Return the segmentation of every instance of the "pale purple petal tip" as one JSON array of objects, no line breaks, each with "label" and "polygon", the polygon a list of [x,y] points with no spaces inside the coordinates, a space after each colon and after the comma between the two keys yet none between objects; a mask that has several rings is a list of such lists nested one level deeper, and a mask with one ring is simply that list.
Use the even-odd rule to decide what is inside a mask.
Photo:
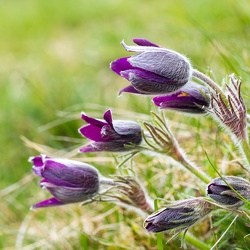
[{"label": "pale purple petal tip", "polygon": [[51,198],[46,200],[45,200],[36,204],[31,207],[31,210],[39,208],[49,207],[56,206],[64,205],[66,203],[63,203],[59,201],[55,198]]},{"label": "pale purple petal tip", "polygon": [[134,43],[140,46],[146,46],[159,47],[159,46],[143,38],[134,38],[133,41]]},{"label": "pale purple petal tip", "polygon": [[79,152],[84,153],[94,152],[98,151],[96,148],[91,145],[93,144],[88,145],[84,146],[79,149]]}]

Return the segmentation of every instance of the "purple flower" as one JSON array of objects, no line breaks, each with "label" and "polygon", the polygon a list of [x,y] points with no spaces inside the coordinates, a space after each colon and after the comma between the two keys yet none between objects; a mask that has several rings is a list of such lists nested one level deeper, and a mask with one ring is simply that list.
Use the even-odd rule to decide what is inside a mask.
[{"label": "purple flower", "polygon": [[157,96],[153,98],[153,103],[163,109],[170,109],[178,111],[197,114],[206,112],[206,108],[209,107],[210,103],[210,95],[208,89],[204,86],[202,86],[192,81],[190,81],[186,84],[176,92],[171,94],[161,96]]},{"label": "purple flower", "polygon": [[211,205],[207,202],[201,198],[194,198],[186,200],[179,201],[174,204],[170,205],[165,208],[158,211],[148,217],[145,221],[147,231],[155,233],[164,231],[173,230],[173,229],[178,231],[186,230],[194,224],[201,220],[208,214],[211,212]]},{"label": "purple flower", "polygon": [[81,118],[89,124],[78,129],[80,133],[87,138],[94,141],[93,143],[86,146],[80,148],[79,152],[89,152],[104,151],[115,152],[131,150],[133,145],[139,145],[142,140],[142,133],[140,125],[137,123],[132,121],[118,120],[113,120],[112,115],[110,110],[107,110],[104,114],[104,120],[95,119],[88,116],[83,113]]},{"label": "purple flower", "polygon": [[145,39],[139,38],[132,39],[139,46],[127,46],[123,41],[122,44],[127,51],[139,53],[130,57],[119,58],[111,63],[111,69],[120,76],[128,80],[131,84],[120,91],[120,95],[123,92],[127,92],[135,94],[158,95],[174,92],[186,84],[191,77],[192,73],[192,68],[188,59],[184,56],[176,52],[159,46]]},{"label": "purple flower", "polygon": [[46,207],[55,206],[84,201],[89,199],[96,195],[99,189],[99,172],[95,168],[88,164],[76,161],[60,158],[51,158],[44,155],[38,156],[30,157],[29,161],[33,163],[33,170],[35,174],[43,178],[40,183],[40,187],[47,189],[54,197],[38,203],[32,207],[33,209],[38,208]]},{"label": "purple flower", "polygon": [[[247,200],[250,200],[250,182],[242,178],[233,176],[226,176],[225,175],[224,180],[220,177],[213,180],[207,187],[207,195],[214,200],[219,203],[223,205],[232,207],[236,207],[236,208],[244,204],[244,201],[240,199],[238,195],[235,191],[237,191],[241,196]],[[234,192],[228,185],[228,184],[235,190]]]}]

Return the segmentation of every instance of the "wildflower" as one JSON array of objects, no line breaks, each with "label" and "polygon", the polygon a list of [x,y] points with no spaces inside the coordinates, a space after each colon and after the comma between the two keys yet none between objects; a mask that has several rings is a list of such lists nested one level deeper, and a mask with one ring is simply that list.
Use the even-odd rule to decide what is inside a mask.
[{"label": "wildflower", "polygon": [[[239,194],[244,198],[247,200],[250,200],[250,182],[242,178],[233,176],[226,176],[222,178],[218,178],[214,179],[207,187],[207,195],[214,200],[220,204],[232,207],[236,207],[236,208],[244,204],[244,201],[240,198],[238,194]],[[234,190],[233,190],[229,187],[231,186]]]},{"label": "wildflower", "polygon": [[136,55],[117,59],[111,63],[111,69],[120,76],[128,80],[131,84],[120,91],[120,95],[123,92],[127,92],[137,94],[154,95],[158,95],[170,93],[176,91],[188,82],[192,75],[192,68],[188,59],[184,56],[172,50],[160,47],[153,43],[142,38],[136,38],[132,40],[139,46],[128,46],[123,42],[121,43],[127,51],[139,53]]},{"label": "wildflower", "polygon": [[201,220],[213,210],[210,203],[201,198],[193,198],[187,200],[179,201],[174,204],[168,206],[154,213],[148,217],[145,221],[145,227],[147,231],[156,233],[159,232],[171,230],[177,230],[178,232],[187,229],[196,223]]},{"label": "wildflower", "polygon": [[43,179],[40,183],[40,187],[47,189],[54,197],[49,199],[38,203],[32,207],[33,209],[38,208],[54,206],[62,205],[71,203],[80,202],[87,200],[95,196],[99,189],[99,174],[98,170],[91,166],[85,163],[80,162],[67,159],[55,158],[51,158],[44,155],[38,156],[30,157],[29,161],[33,163],[33,170],[35,174],[43,178]]},{"label": "wildflower", "polygon": [[115,152],[131,150],[134,145],[139,145],[142,140],[142,133],[140,125],[137,123],[132,121],[118,120],[113,120],[112,115],[110,110],[107,110],[104,114],[104,120],[100,120],[92,118],[88,116],[83,113],[81,118],[86,121],[89,125],[84,126],[79,129],[79,132],[84,136],[94,141],[93,143],[86,146],[80,148],[79,152],[89,152],[104,151]]},{"label": "wildflower", "polygon": [[170,109],[178,111],[196,114],[203,113],[207,112],[206,111],[205,107],[209,107],[210,103],[210,96],[208,90],[205,86],[202,86],[192,81],[190,81],[186,84],[176,92],[171,94],[153,97],[153,103],[163,109]]}]

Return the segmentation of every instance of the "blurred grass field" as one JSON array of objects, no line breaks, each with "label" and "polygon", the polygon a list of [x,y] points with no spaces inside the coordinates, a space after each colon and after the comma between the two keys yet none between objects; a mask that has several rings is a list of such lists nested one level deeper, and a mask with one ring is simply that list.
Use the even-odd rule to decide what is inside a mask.
[{"label": "blurred grass field", "polygon": [[[151,107],[150,99],[125,94],[118,98],[118,91],[128,83],[117,77],[109,68],[110,61],[127,54],[119,43],[124,39],[127,44],[132,44],[132,37],[143,37],[162,46],[170,48],[186,55],[191,59],[193,66],[203,72],[212,70],[215,78],[219,83],[226,74],[234,73],[243,78],[243,95],[249,107],[250,36],[250,4],[248,0],[194,1],[186,0],[164,1],[142,1],[102,0],[88,1],[84,0],[66,1],[44,0],[33,1],[29,0],[1,0],[0,5],[0,119],[1,123],[0,130],[1,157],[0,166],[0,249],[157,249],[155,236],[149,237],[142,227],[143,220],[134,214],[114,205],[94,203],[84,207],[76,205],[33,211],[29,211],[29,207],[40,200],[49,197],[47,193],[39,189],[38,180],[32,178],[31,166],[27,161],[29,156],[39,154],[36,150],[25,146],[21,136],[39,144],[48,146],[63,154],[85,143],[76,130],[84,124],[80,119],[80,111],[90,112],[105,111],[108,107],[115,108],[116,117],[131,116],[127,111],[134,111],[147,115]],[[234,149],[230,142],[208,118],[200,121],[194,118],[188,119],[176,114],[165,112],[175,122],[182,121],[185,125],[175,128],[180,135],[187,127],[194,127],[190,133],[194,142],[183,142],[192,159],[209,169],[209,165],[200,153],[201,143],[209,148],[212,158],[218,166],[224,156],[227,160],[234,159]],[[193,186],[183,185],[189,177],[184,174],[178,174],[170,165],[166,174],[165,165],[145,156],[136,165],[136,170],[154,198],[158,196],[173,199],[172,189],[179,189],[191,195]],[[115,174],[115,165],[112,155],[101,154],[99,158],[77,155],[97,166],[104,175]],[[167,249],[179,249],[180,240],[175,240]],[[196,235],[202,234],[196,226]],[[199,136],[199,132],[204,133],[204,137]],[[148,163],[151,169],[145,170]],[[210,235],[202,229],[205,236]],[[169,190],[168,196],[163,192]]]}]

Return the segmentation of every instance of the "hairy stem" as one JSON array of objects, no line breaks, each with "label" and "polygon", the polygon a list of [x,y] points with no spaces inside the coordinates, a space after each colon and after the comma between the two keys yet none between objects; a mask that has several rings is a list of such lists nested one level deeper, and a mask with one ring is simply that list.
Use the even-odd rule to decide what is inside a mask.
[{"label": "hairy stem", "polygon": [[193,162],[189,161],[185,155],[184,153],[179,150],[178,149],[178,153],[176,155],[175,160],[182,164],[186,169],[194,175],[201,180],[206,184],[210,183],[212,180],[211,178],[196,166]]},{"label": "hairy stem", "polygon": [[206,75],[203,73],[199,71],[194,69],[193,72],[192,76],[200,80],[208,85],[218,93],[220,93],[223,97],[224,95],[224,94],[222,90],[219,85]]}]

